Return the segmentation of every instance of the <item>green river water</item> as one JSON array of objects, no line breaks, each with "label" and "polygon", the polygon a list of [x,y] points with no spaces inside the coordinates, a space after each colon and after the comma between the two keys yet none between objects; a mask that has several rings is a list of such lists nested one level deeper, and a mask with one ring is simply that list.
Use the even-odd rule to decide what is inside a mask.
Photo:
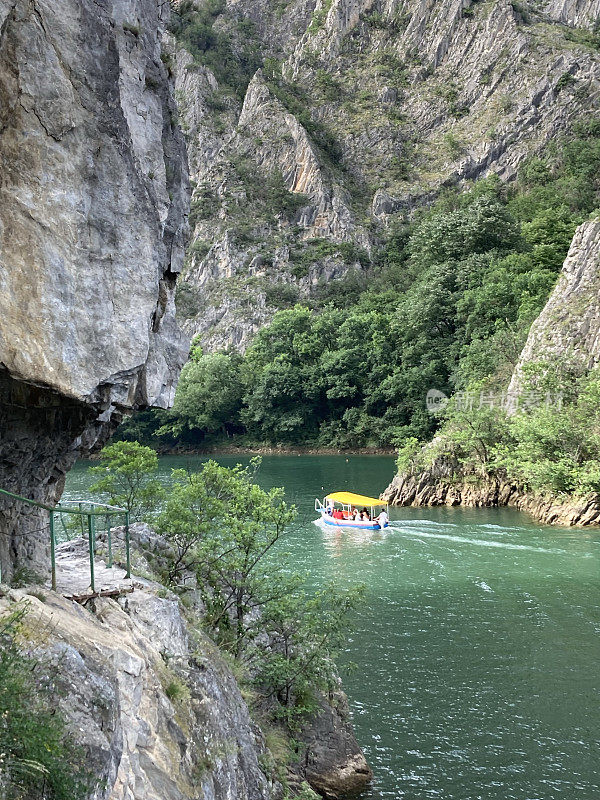
[{"label": "green river water", "polygon": [[[363,800],[386,798],[460,800],[547,800],[561,799],[598,800],[600,793],[600,531],[558,529],[537,525],[516,511],[492,509],[392,509],[393,527],[384,532],[327,531],[315,525],[314,498],[337,488],[377,495],[393,477],[394,461],[391,457],[367,456],[265,456],[259,478],[263,487],[285,486],[288,499],[299,507],[299,515],[286,544],[300,567],[309,570],[315,585],[335,577],[345,584],[364,582],[368,590],[341,660],[357,666],[343,677],[353,712],[356,734],[376,775]],[[84,496],[90,482],[83,462],[75,466],[67,482],[66,497]],[[161,457],[161,475],[166,483],[172,467],[197,467],[201,457]],[[227,466],[247,459],[224,455],[217,460]]]}]

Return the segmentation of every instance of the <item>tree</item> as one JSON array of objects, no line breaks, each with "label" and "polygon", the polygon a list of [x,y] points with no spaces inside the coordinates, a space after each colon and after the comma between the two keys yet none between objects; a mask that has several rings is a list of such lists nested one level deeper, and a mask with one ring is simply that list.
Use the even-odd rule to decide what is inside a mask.
[{"label": "tree", "polygon": [[105,446],[100,453],[100,465],[90,468],[90,474],[97,476],[98,480],[90,486],[90,491],[107,494],[110,503],[127,509],[132,519],[140,520],[156,507],[164,491],[156,476],[158,468],[158,458],[155,451],[136,442],[122,441]]},{"label": "tree", "polygon": [[183,368],[177,390],[173,408],[169,415],[169,422],[160,429],[159,434],[169,433],[179,437],[185,430],[194,431],[203,435],[220,432],[225,433],[239,427],[238,417],[241,406],[243,386],[240,374],[241,355],[226,353],[203,354],[199,347],[194,347],[190,361]]},{"label": "tree", "polygon": [[343,641],[347,612],[356,605],[360,593],[358,589],[340,592],[332,588],[312,594],[302,587],[306,577],[292,570],[279,543],[296,514],[295,509],[286,504],[282,489],[263,490],[254,481],[261,459],[254,459],[248,467],[225,468],[212,461],[207,462],[199,473],[175,472],[173,489],[157,521],[157,527],[174,547],[169,573],[173,588],[181,587],[187,574],[193,573],[204,598],[205,621],[218,643],[251,672],[264,700],[275,696],[285,710],[282,714],[291,726],[297,714],[310,710],[310,694],[317,688],[326,688],[334,679],[333,653]]},{"label": "tree", "polygon": [[19,604],[0,619],[0,796],[5,800],[24,800],[35,797],[57,800],[85,800],[92,791],[91,775],[86,773],[84,751],[77,746],[68,731],[56,701],[56,667],[23,651],[18,643],[28,609],[26,604]]},{"label": "tree", "polygon": [[343,313],[330,308],[317,316],[303,305],[277,313],[271,324],[259,331],[247,352],[244,366],[246,389],[244,400],[246,408],[241,415],[249,430],[273,441],[302,441],[318,435],[319,424],[328,415],[328,405],[319,364],[322,353],[335,348],[338,328],[344,317]]},{"label": "tree", "polygon": [[348,613],[356,607],[365,592],[362,585],[346,591],[341,591],[333,583],[314,594],[300,590],[269,605],[261,618],[261,625],[269,637],[269,649],[256,648],[249,654],[248,662],[256,671],[256,683],[265,690],[267,697],[276,696],[283,709],[282,713],[289,725],[293,727],[296,716],[312,709],[312,694],[315,686],[330,691],[335,689],[335,666],[333,660],[346,641]]},{"label": "tree", "polygon": [[289,580],[280,564],[265,572],[265,559],[295,516],[295,509],[285,504],[283,489],[262,490],[253,480],[254,472],[260,464],[260,459],[254,459],[249,467],[228,469],[211,460],[204,465],[200,473],[190,474],[180,471],[174,473],[175,486],[157,522],[157,528],[178,544],[178,561],[173,576],[185,568],[195,568],[200,583],[207,591],[208,618],[220,644],[230,649],[236,659],[240,659],[245,647],[258,633],[256,612],[292,590],[297,582],[296,578]]},{"label": "tree", "polygon": [[495,462],[513,479],[533,490],[584,495],[600,493],[600,371],[596,369],[576,380],[567,374],[562,376],[562,380],[569,379],[569,390],[564,393],[562,404],[557,402],[556,387],[560,388],[561,378],[546,371],[538,380],[554,387],[549,396],[550,402],[545,402],[541,390],[538,404],[533,408],[514,415],[509,422],[508,437],[500,438],[495,447]]}]

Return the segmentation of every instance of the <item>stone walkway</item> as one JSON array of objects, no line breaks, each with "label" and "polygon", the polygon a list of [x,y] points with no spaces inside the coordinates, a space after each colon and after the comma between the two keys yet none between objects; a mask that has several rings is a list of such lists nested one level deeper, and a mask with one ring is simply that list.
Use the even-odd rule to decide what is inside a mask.
[{"label": "stone walkway", "polygon": [[[56,550],[56,565],[57,591],[68,597],[92,594],[90,582],[90,565],[87,539],[80,537],[59,545]],[[125,577],[126,571],[118,566],[108,567],[105,561],[96,557],[94,562],[95,572],[95,593],[113,590],[125,590],[133,588],[133,581]]]}]

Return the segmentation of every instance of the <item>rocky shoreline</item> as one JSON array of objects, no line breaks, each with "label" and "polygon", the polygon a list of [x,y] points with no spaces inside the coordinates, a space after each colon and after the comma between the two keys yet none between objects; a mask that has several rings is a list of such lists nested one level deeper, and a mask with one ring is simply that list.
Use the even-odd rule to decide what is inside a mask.
[{"label": "rocky shoreline", "polygon": [[229,455],[299,455],[312,455],[316,456],[327,455],[360,456],[364,455],[381,456],[396,456],[397,452],[396,448],[355,448],[351,450],[347,450],[340,448],[285,446],[250,445],[246,446],[226,445],[216,445],[204,448],[168,448],[158,451],[161,456],[178,456]]},{"label": "rocky shoreline", "polygon": [[[125,582],[122,568],[105,568],[104,562],[97,560],[97,578],[124,587],[120,597],[97,596],[81,605],[47,586],[16,589],[0,586],[0,617],[23,603],[28,607],[33,632],[45,632],[35,653],[53,664],[62,664],[56,699],[70,730],[76,733],[97,782],[93,800],[132,800],[159,797],[163,800],[231,800],[280,800],[297,795],[306,783],[327,800],[338,800],[358,794],[373,776],[354,734],[348,703],[340,682],[331,695],[319,694],[317,710],[304,721],[297,743],[298,761],[285,765],[278,763],[262,725],[254,718],[230,662],[203,631],[200,611],[191,601],[186,604],[151,577],[153,566],[169,546],[144,523],[130,527],[134,580]],[[59,591],[65,580],[71,588],[86,587],[89,581],[88,541],[78,537],[57,547]],[[117,564],[124,558],[124,529],[112,530]],[[98,560],[106,548],[105,534],[97,535]]]},{"label": "rocky shoreline", "polygon": [[500,480],[477,480],[465,477],[456,479],[440,478],[426,472],[417,475],[403,474],[397,475],[381,496],[393,506],[427,506],[512,507],[529,514],[538,521],[545,524],[567,526],[565,527],[600,525],[600,504],[597,498],[561,498],[554,496],[533,494],[514,484]]}]

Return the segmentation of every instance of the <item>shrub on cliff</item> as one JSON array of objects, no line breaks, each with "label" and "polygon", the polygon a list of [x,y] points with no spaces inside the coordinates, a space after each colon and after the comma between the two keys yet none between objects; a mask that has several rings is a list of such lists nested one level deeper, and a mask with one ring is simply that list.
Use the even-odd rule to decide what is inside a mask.
[{"label": "shrub on cliff", "polygon": [[262,59],[258,50],[255,30],[251,20],[238,20],[237,25],[226,30],[214,24],[225,9],[225,0],[201,0],[194,2],[183,0],[172,13],[169,29],[194,57],[195,61],[210,68],[215,74],[220,84],[232,88],[242,99],[251,77],[261,65]]},{"label": "shrub on cliff", "polygon": [[530,364],[516,412],[509,416],[499,402],[501,395],[484,383],[473,384],[452,399],[442,414],[443,424],[436,438],[425,447],[417,439],[408,439],[400,449],[398,461],[399,473],[419,473],[434,464],[445,466],[444,477],[461,479],[470,475],[481,479],[498,478],[520,486],[529,491],[559,495],[564,494],[580,496],[600,495],[600,369],[578,376],[561,364],[552,372],[546,364]]},{"label": "shrub on cliff", "polygon": [[[509,421],[505,436],[499,438],[495,445],[495,467],[505,470],[510,479],[532,490],[580,495],[600,494],[600,370],[596,369],[588,374],[575,380],[569,375],[560,376],[550,394],[554,402],[546,403],[541,396],[540,401],[532,410],[514,415]],[[562,402],[556,402],[557,397],[562,398]]]},{"label": "shrub on cliff", "polygon": [[110,503],[127,509],[132,520],[140,520],[156,507],[163,493],[162,487],[156,476],[158,468],[158,457],[154,450],[137,442],[125,441],[118,441],[104,447],[100,454],[100,465],[90,468],[90,473],[99,479],[90,486],[90,491],[104,493]]},{"label": "shrub on cliff", "polygon": [[28,800],[32,798],[46,798],[50,800],[86,800],[91,790],[91,777],[85,771],[84,751],[76,745],[73,737],[67,730],[61,714],[57,708],[52,668],[24,650],[19,640],[27,610],[26,606],[21,605],[0,620],[0,796],[5,800]]},{"label": "shrub on cliff", "polygon": [[173,546],[174,554],[171,560],[168,577],[172,586],[181,587],[186,575],[194,572],[203,595],[204,621],[216,642],[234,658],[251,676],[262,700],[292,727],[297,716],[312,709],[312,693],[317,689],[332,689],[335,681],[334,653],[339,649],[347,629],[347,612],[356,605],[361,590],[338,591],[334,586],[313,594],[302,587],[306,577],[294,570],[281,547],[282,538],[295,516],[295,509],[285,503],[282,489],[262,490],[254,480],[261,459],[254,459],[248,467],[225,468],[212,461],[207,462],[199,473],[174,472],[174,484],[156,525]]}]

